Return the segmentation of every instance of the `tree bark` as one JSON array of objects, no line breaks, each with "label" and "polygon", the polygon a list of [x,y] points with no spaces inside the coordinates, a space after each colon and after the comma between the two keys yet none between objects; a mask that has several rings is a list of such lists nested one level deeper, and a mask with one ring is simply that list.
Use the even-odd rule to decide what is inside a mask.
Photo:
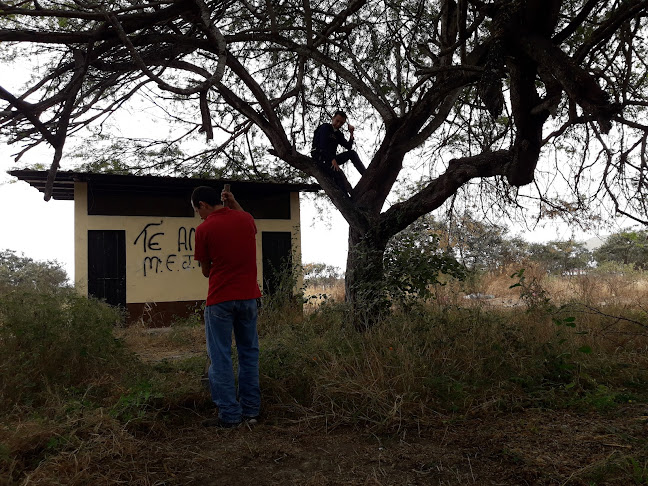
[{"label": "tree bark", "polygon": [[357,330],[364,331],[372,327],[377,323],[388,313],[390,305],[384,283],[384,272],[383,257],[387,242],[377,237],[373,232],[363,233],[350,225],[349,230],[347,266],[345,280],[345,292],[347,301],[352,305],[353,324]]}]

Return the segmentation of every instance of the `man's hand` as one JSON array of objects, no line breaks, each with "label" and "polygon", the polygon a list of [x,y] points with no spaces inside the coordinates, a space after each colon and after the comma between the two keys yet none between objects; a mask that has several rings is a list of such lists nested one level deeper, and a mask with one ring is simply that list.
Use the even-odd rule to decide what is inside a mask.
[{"label": "man's hand", "polygon": [[334,171],[339,171],[340,169],[338,164],[336,160],[334,158],[331,163],[331,166]]},{"label": "man's hand", "polygon": [[236,200],[231,192],[223,190],[221,193],[221,199],[225,206],[226,206],[233,210],[237,210],[241,211],[243,210],[239,203]]},{"label": "man's hand", "polygon": [[355,127],[353,125],[349,124],[348,123],[348,128],[350,136],[351,137],[355,136],[354,135],[354,131]]}]

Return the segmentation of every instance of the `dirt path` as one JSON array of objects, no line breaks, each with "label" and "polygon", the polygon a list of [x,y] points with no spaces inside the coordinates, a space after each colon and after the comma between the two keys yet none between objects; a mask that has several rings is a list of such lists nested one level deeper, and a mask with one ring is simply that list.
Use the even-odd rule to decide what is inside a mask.
[{"label": "dirt path", "polygon": [[648,425],[645,406],[626,407],[611,417],[589,414],[580,416],[562,412],[528,411],[492,419],[484,417],[439,424],[422,430],[404,430],[385,438],[351,429],[327,430],[285,421],[229,430],[202,428],[198,414],[182,422],[136,433],[139,444],[139,460],[133,462],[131,473],[136,477],[145,472],[151,484],[244,485],[302,485],[309,486],[332,485],[587,485],[591,484],[628,485],[634,474],[642,485],[641,470],[633,472],[633,467],[645,469],[648,462]]}]

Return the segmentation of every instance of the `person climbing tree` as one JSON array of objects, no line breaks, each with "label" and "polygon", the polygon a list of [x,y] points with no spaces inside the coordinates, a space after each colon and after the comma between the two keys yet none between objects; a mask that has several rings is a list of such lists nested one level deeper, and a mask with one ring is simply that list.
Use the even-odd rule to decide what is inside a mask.
[{"label": "person climbing tree", "polygon": [[[340,166],[350,160],[361,175],[367,170],[362,163],[356,151],[352,149],[354,141],[354,126],[348,123],[349,139],[347,140],[341,130],[342,125],[347,121],[347,116],[345,112],[338,110],[334,114],[330,123],[325,123],[321,125],[315,130],[313,140],[313,147],[311,153],[314,160],[318,163],[323,164],[334,172],[340,172]],[[343,146],[347,150],[339,154],[336,153],[339,145]]]}]

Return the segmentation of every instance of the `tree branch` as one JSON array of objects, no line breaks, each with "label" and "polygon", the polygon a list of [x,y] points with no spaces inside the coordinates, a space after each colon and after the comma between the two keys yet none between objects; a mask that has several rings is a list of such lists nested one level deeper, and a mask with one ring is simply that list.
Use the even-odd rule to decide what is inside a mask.
[{"label": "tree branch", "polygon": [[485,153],[475,156],[451,160],[445,173],[431,182],[422,190],[406,201],[393,205],[379,217],[377,234],[386,239],[404,229],[421,216],[430,212],[439,207],[456,193],[459,188],[471,179],[506,175],[513,160],[512,152],[505,150]]},{"label": "tree branch", "polygon": [[583,43],[573,56],[574,62],[580,64],[592,49],[610,39],[621,25],[628,20],[645,12],[648,7],[648,0],[642,0],[638,1],[625,1],[602,23],[590,34],[588,41]]}]

